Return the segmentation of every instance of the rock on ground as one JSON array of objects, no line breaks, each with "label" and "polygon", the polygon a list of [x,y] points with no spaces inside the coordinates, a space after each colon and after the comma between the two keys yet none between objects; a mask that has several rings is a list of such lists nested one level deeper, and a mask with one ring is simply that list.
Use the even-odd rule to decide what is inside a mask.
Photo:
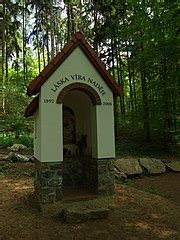
[{"label": "rock on ground", "polygon": [[180,172],[180,161],[173,161],[175,162],[166,163],[166,167],[170,170],[176,172]]},{"label": "rock on ground", "polygon": [[132,175],[141,174],[143,171],[140,165],[139,164],[138,160],[134,159],[119,159],[115,161],[115,166],[119,171],[128,175]]},{"label": "rock on ground", "polygon": [[8,155],[0,154],[0,161],[4,161],[8,160]]},{"label": "rock on ground", "polygon": [[115,178],[118,182],[121,181],[119,182],[124,181],[127,179],[127,175],[125,173],[121,172],[115,167]]},{"label": "rock on ground", "polygon": [[13,152],[10,152],[8,156],[8,159],[12,161],[13,162],[28,162],[29,161],[29,157]]},{"label": "rock on ground", "polygon": [[67,208],[69,209],[64,209],[62,213],[64,220],[68,223],[77,223],[84,222],[91,219],[102,219],[107,218],[110,210],[108,209],[103,208],[87,209],[79,209]]},{"label": "rock on ground", "polygon": [[15,151],[24,150],[28,148],[24,145],[22,144],[13,144],[12,146],[7,148],[8,150]]},{"label": "rock on ground", "polygon": [[148,173],[153,174],[159,174],[164,173],[166,172],[166,168],[164,163],[161,160],[148,158],[143,158],[139,159],[140,166],[141,165]]}]

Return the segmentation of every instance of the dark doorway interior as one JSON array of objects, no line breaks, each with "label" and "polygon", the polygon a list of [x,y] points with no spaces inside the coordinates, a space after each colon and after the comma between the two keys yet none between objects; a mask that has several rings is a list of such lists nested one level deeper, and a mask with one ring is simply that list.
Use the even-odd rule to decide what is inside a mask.
[{"label": "dark doorway interior", "polygon": [[84,198],[95,195],[97,191],[97,160],[92,158],[92,131],[91,111],[93,106],[91,101],[88,95],[80,91],[76,91],[70,90],[67,94],[64,99],[63,104],[63,174],[63,193],[64,199],[69,198]]}]

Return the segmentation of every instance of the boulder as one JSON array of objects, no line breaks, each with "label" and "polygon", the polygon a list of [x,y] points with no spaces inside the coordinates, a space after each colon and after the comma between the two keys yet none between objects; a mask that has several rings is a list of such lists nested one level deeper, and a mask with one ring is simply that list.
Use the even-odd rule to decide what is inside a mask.
[{"label": "boulder", "polygon": [[35,160],[34,156],[30,155],[25,156],[30,160],[27,161],[34,163],[35,161]]},{"label": "boulder", "polygon": [[168,170],[169,169],[170,171],[179,172],[180,172],[180,161],[172,161],[174,162],[170,162],[165,164]]},{"label": "boulder", "polygon": [[143,171],[140,165],[139,164],[138,160],[134,159],[117,159],[115,162],[115,169],[116,167],[119,171],[120,172],[130,176],[130,175],[134,175],[141,174]]},{"label": "boulder", "polygon": [[8,156],[8,159],[13,162],[28,162],[29,160],[29,158],[28,157],[21,154],[16,153],[14,152],[10,152]]},{"label": "boulder", "polygon": [[82,208],[67,208],[69,209],[65,209],[62,211],[62,215],[64,219],[67,223],[77,223],[84,222],[88,220],[95,219],[102,219],[107,218],[110,210],[107,208],[96,208],[92,209]]},{"label": "boulder", "polygon": [[8,160],[8,155],[0,154],[0,161],[4,161]]},{"label": "boulder", "polygon": [[115,178],[117,181],[117,182],[121,181],[119,182],[124,181],[127,179],[127,175],[125,173],[121,172],[115,167]]},{"label": "boulder", "polygon": [[22,144],[13,144],[12,146],[7,148],[8,150],[16,152],[17,151],[24,150],[28,148],[24,145]]},{"label": "boulder", "polygon": [[151,174],[159,174],[164,173],[166,172],[166,168],[165,165],[162,161],[158,159],[146,158],[142,158],[140,159],[139,160],[140,165],[146,170],[144,171],[146,171]]}]

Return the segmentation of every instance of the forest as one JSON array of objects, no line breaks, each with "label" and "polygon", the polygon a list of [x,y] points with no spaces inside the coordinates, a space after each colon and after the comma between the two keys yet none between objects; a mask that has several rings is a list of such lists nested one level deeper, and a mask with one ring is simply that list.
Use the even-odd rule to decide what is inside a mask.
[{"label": "forest", "polygon": [[123,95],[115,100],[114,104],[117,151],[120,155],[126,152],[136,153],[151,152],[166,152],[178,154],[178,145],[180,141],[180,134],[178,129],[179,119],[179,107],[180,103],[178,94],[179,90],[178,71],[178,0],[37,0],[4,0],[0,5],[0,38],[1,48],[0,61],[1,69],[0,76],[2,80],[1,115],[1,133],[0,137],[1,147],[6,147],[15,142],[24,144],[31,148],[33,147],[33,119],[24,119],[24,111],[30,100],[26,93],[27,86],[43,69],[71,38],[74,33],[78,31],[82,32],[99,55],[101,59],[105,64],[117,83],[123,87]]}]

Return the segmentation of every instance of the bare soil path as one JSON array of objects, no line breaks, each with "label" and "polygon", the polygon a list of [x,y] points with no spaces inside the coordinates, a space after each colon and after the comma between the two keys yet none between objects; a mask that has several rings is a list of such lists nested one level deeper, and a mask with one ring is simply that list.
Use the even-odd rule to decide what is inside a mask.
[{"label": "bare soil path", "polygon": [[171,201],[180,205],[180,173],[167,172],[166,174],[151,176],[146,176],[142,178],[133,179],[130,183],[129,185],[136,188],[147,192],[156,194],[166,198]]},{"label": "bare soil path", "polygon": [[108,219],[102,220],[94,220],[79,224],[69,224],[63,223],[61,219],[57,217],[48,218],[43,216],[35,207],[33,181],[31,174],[33,169],[33,163],[13,163],[0,173],[0,240],[127,240],[136,240],[161,239],[176,240],[180,239],[180,189],[179,185],[180,179],[180,174],[170,173],[158,176],[152,176],[139,179],[134,179],[130,181],[128,185],[117,184],[115,201],[119,208],[113,209]]}]

